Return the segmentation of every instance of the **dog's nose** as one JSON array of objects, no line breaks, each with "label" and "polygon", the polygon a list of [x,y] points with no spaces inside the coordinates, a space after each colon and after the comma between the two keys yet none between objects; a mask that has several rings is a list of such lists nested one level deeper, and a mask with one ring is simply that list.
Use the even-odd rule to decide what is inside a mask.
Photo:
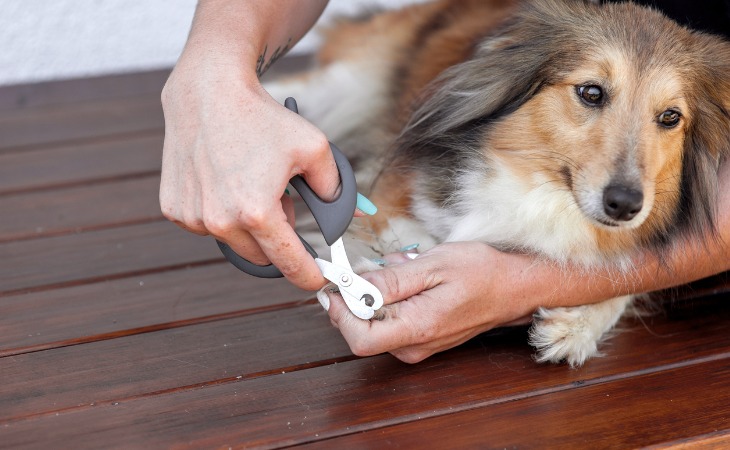
[{"label": "dog's nose", "polygon": [[604,210],[607,215],[613,219],[619,221],[628,221],[632,219],[641,211],[643,204],[643,192],[620,185],[611,185],[604,189],[603,198]]}]

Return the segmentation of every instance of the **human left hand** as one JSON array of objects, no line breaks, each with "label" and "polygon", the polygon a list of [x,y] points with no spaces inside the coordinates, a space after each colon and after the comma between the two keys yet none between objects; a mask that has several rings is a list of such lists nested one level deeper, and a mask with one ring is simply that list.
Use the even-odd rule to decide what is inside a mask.
[{"label": "human left hand", "polygon": [[384,298],[385,317],[381,320],[364,321],[351,314],[339,294],[330,294],[329,316],[333,324],[343,335],[355,355],[367,356],[388,352],[406,363],[416,363],[436,353],[456,346],[481,333],[496,327],[529,323],[536,306],[532,297],[520,287],[527,285],[520,282],[535,264],[530,256],[503,253],[485,244],[473,242],[460,242],[439,245],[412,260],[402,253],[387,256],[388,265],[381,270],[360,274],[380,289]]}]

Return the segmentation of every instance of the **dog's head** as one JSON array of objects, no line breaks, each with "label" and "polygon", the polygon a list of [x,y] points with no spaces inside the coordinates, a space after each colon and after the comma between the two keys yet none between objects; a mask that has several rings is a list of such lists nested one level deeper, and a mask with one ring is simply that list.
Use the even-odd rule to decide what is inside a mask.
[{"label": "dog's head", "polygon": [[687,30],[656,12],[628,3],[598,6],[576,1],[545,0],[526,5],[496,34],[482,41],[472,59],[447,71],[432,85],[433,89],[401,137],[399,150],[416,160],[430,152],[456,156],[453,167],[474,157],[499,158],[518,174],[536,184],[548,182],[568,191],[585,218],[601,233],[616,231],[639,236],[645,243],[656,242],[678,228],[711,229],[719,161],[730,149],[730,45],[718,38]]}]

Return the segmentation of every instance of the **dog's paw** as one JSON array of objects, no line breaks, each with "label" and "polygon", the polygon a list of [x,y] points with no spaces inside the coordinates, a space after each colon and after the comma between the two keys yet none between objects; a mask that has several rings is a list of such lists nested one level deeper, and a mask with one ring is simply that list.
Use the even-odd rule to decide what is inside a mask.
[{"label": "dog's paw", "polygon": [[632,300],[632,296],[623,296],[592,305],[550,309],[540,308],[534,316],[534,323],[530,331],[530,342],[537,350],[536,361],[541,362],[549,362],[558,363],[564,361],[574,368],[580,366],[588,359],[595,356],[599,356],[598,345],[605,337],[606,333],[614,327]]},{"label": "dog's paw", "polygon": [[572,367],[579,367],[590,357],[598,355],[597,344],[601,337],[602,333],[597,333],[585,319],[581,306],[574,308],[562,308],[550,309],[540,308],[534,317],[535,321],[530,331],[529,343],[537,349],[536,360],[541,363],[546,362],[558,363],[565,361]]}]

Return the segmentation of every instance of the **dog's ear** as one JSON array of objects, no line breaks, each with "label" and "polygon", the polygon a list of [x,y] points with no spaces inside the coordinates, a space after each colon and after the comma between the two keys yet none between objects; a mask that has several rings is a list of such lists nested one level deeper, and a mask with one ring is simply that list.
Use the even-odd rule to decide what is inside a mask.
[{"label": "dog's ear", "polygon": [[484,126],[517,109],[558,76],[569,71],[576,63],[575,55],[580,53],[579,44],[574,41],[573,18],[599,8],[580,1],[541,0],[540,2],[528,2],[494,34],[479,42],[472,58],[445,71],[424,92],[415,111],[396,144],[396,152],[412,162],[423,156],[436,154],[441,158],[464,149],[466,143],[479,141],[475,133],[484,133]]},{"label": "dog's ear", "polygon": [[730,42],[714,36],[701,33],[693,33],[695,40],[691,53],[693,60],[688,63],[691,72],[689,76],[693,92],[691,98],[693,113],[696,117],[692,131],[696,134],[695,138],[706,143],[704,148],[716,161],[730,156]]},{"label": "dog's ear", "polygon": [[690,232],[698,234],[714,230],[714,219],[717,207],[718,177],[718,169],[721,163],[730,163],[730,92],[730,43],[715,37],[699,33],[694,33],[690,52],[692,60],[688,63],[689,73],[685,75],[690,84],[691,95],[687,96],[691,113],[691,118],[685,140],[683,163],[680,222],[688,226]]}]

